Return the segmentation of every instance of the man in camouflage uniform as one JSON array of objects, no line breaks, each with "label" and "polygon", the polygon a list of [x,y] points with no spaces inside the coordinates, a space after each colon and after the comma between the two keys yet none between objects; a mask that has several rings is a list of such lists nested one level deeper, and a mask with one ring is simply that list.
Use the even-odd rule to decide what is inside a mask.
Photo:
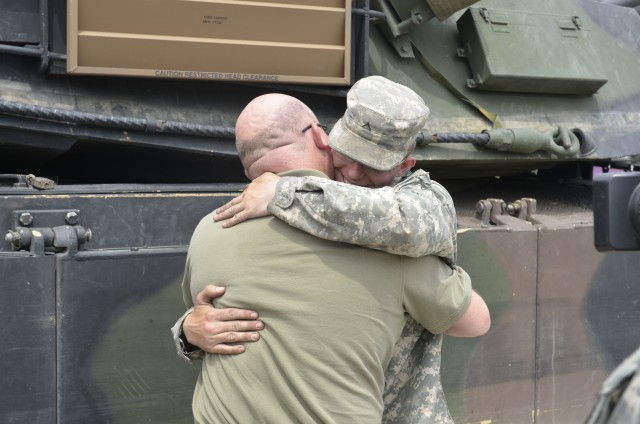
[{"label": "man in camouflage uniform", "polygon": [[[424,125],[429,110],[421,99],[412,90],[381,77],[369,77],[357,82],[348,94],[346,115],[336,123],[329,138],[338,183],[312,177],[278,177],[273,174],[267,174],[255,180],[243,194],[218,210],[217,221],[229,218],[223,225],[228,227],[253,217],[271,214],[296,227],[321,238],[351,243],[396,254],[416,257],[432,254],[438,255],[454,268],[456,259],[456,216],[451,197],[443,187],[430,179],[427,173],[421,170],[409,173],[416,161],[410,155],[420,128]],[[442,336],[429,333],[409,317],[386,372],[385,405],[384,423],[447,423],[451,420],[439,377]],[[482,300],[476,293],[470,310],[483,312],[472,316],[485,328],[455,335],[472,336],[481,334],[488,329],[488,313]],[[422,121],[418,127],[409,124],[413,118]],[[383,188],[370,190],[350,184]]]}]

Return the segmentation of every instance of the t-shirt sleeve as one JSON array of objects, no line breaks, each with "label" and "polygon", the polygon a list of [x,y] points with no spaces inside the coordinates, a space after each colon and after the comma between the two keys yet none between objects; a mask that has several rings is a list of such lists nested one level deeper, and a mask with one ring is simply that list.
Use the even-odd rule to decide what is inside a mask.
[{"label": "t-shirt sleeve", "polygon": [[404,306],[407,312],[426,329],[435,334],[443,333],[453,325],[467,310],[471,302],[472,286],[469,275],[461,268],[457,266],[452,268],[439,258],[434,256],[429,256],[422,258],[404,258],[403,271],[404,290],[403,297]]}]

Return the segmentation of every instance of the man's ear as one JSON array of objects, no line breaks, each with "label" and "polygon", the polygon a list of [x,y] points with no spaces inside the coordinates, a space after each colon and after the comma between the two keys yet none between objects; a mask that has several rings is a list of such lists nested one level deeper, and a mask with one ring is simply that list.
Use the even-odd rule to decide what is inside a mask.
[{"label": "man's ear", "polygon": [[400,167],[400,172],[401,174],[414,167],[416,163],[416,159],[412,156],[408,156],[401,162]]},{"label": "man's ear", "polygon": [[327,152],[332,151],[328,143],[328,136],[324,130],[316,124],[314,122],[311,129],[315,145],[319,150]]}]

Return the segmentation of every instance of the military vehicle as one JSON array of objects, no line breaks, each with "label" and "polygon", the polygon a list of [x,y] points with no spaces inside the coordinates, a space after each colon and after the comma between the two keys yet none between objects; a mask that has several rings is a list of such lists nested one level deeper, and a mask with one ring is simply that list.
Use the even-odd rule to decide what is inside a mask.
[{"label": "military vehicle", "polygon": [[477,339],[444,338],[442,378],[453,419],[461,423],[584,423],[608,374],[640,345],[640,254],[634,251],[600,252],[594,248],[592,185],[594,174],[633,171],[640,161],[640,1],[550,0],[525,1],[509,0],[458,1],[430,0],[283,0],[276,2],[149,0],[0,0],[0,223],[6,238],[0,249],[2,327],[0,421],[7,423],[174,423],[191,421],[190,401],[199,365],[185,365],[177,356],[168,330],[184,310],[179,286],[190,236],[200,218],[238,193],[246,183],[234,146],[233,125],[240,110],[255,96],[276,91],[294,95],[314,109],[321,123],[332,126],[344,112],[346,91],[365,75],[381,75],[416,90],[432,110],[423,138],[415,153],[418,163],[453,194],[459,221],[459,260],[492,310],[492,330]]}]

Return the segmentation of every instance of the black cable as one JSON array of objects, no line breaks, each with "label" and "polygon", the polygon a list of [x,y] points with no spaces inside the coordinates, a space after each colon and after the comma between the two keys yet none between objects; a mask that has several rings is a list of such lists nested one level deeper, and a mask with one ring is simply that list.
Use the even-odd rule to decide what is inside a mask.
[{"label": "black cable", "polygon": [[470,143],[476,145],[485,145],[489,143],[490,137],[488,133],[438,133],[431,136],[431,141],[438,143]]},{"label": "black cable", "polygon": [[47,120],[76,125],[90,125],[141,131],[149,133],[168,133],[194,135],[208,137],[235,139],[235,129],[231,127],[225,127],[186,123],[174,121],[163,121],[150,117],[142,118],[109,116],[100,114],[65,110],[24,104],[0,100],[0,113]]}]

